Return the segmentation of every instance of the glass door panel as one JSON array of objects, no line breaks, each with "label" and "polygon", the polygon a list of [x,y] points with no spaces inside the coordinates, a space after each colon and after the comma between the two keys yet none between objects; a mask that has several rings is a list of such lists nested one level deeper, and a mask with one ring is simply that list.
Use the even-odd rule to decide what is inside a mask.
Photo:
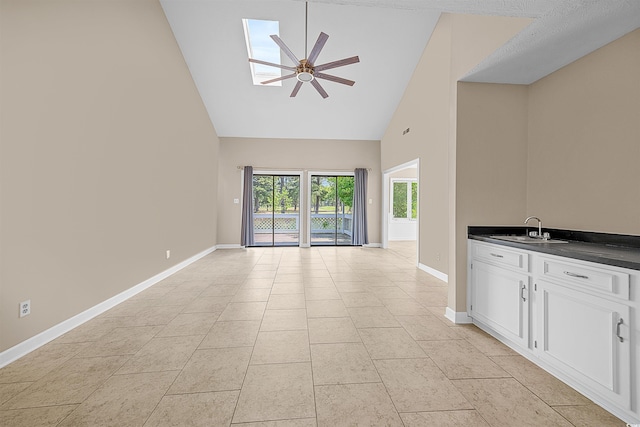
[{"label": "glass door panel", "polygon": [[336,239],[335,233],[336,227],[336,206],[335,199],[336,177],[328,176],[312,176],[311,181],[311,201],[310,205],[311,213],[310,219],[311,237],[311,245],[335,245]]},{"label": "glass door panel", "polygon": [[311,189],[310,212],[311,245],[351,245],[353,190],[354,176],[326,176],[312,175],[311,180]]},{"label": "glass door panel", "polygon": [[268,175],[254,174],[253,179],[253,204],[254,234],[255,246],[299,246],[299,226],[300,222],[299,207],[299,195],[300,181],[299,176],[275,175]]},{"label": "glass door panel", "polygon": [[337,176],[337,211],[338,209],[337,221],[336,244],[341,245],[351,245],[352,241],[352,212],[354,189],[354,176]]},{"label": "glass door panel", "polygon": [[274,195],[275,205],[273,226],[274,232],[274,246],[299,246],[299,222],[300,224],[299,199],[300,180],[299,176],[274,176]]},{"label": "glass door panel", "polygon": [[269,175],[253,175],[253,208],[254,236],[255,246],[273,246],[273,177]]}]

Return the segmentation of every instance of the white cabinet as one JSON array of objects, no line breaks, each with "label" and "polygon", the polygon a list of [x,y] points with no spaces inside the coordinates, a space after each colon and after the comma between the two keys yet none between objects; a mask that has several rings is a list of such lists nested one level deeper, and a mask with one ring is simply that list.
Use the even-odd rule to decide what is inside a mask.
[{"label": "white cabinet", "polygon": [[536,305],[538,329],[536,343],[538,357],[609,400],[626,409],[630,409],[631,399],[631,378],[630,339],[622,325],[630,320],[630,306],[595,296],[543,280],[536,280]]},{"label": "white cabinet", "polygon": [[488,243],[470,240],[468,248],[469,260],[468,287],[468,313],[476,324],[623,419],[636,423],[640,422],[640,310],[640,272],[631,270]]},{"label": "white cabinet", "polygon": [[529,275],[508,270],[502,267],[495,266],[477,260],[472,263],[471,273],[473,286],[470,309],[472,317],[495,329],[499,333],[524,347],[529,347]]}]

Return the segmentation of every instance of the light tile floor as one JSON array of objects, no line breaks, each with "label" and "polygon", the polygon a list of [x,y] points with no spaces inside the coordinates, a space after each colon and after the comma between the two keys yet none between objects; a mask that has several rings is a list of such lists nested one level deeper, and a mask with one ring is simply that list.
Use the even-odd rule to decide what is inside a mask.
[{"label": "light tile floor", "polygon": [[262,248],[216,251],[151,288],[0,370],[0,426],[223,426],[303,427],[319,426],[621,426],[625,424],[477,328],[452,324],[443,316],[447,295],[446,284],[415,268],[415,243],[392,242],[389,250],[344,247],[298,248]]}]

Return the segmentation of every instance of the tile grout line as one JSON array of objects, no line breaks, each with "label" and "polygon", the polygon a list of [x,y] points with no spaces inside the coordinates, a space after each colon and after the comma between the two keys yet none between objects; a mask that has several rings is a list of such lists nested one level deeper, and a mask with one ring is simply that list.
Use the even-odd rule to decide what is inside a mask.
[{"label": "tile grout line", "polygon": [[[256,336],[254,340],[250,356],[248,362],[238,394],[238,396],[232,412],[230,420],[231,420],[230,424],[233,424],[233,420],[237,411],[243,387],[247,377],[249,369],[251,365],[251,360],[253,356],[258,336],[267,310],[266,309],[267,303],[265,306],[260,322]],[[278,266],[280,261],[280,257],[278,260]],[[253,266],[257,265],[257,261]],[[262,258],[263,254],[259,259]]]},{"label": "tile grout line", "polygon": [[308,343],[311,374],[312,384],[311,384],[313,396],[316,426],[318,426],[318,412],[316,396],[315,383],[315,379],[313,371],[313,359],[311,349],[311,340],[309,328],[309,320],[307,308],[306,289],[303,283],[303,289],[304,293],[303,293],[305,301],[305,313],[307,328]]}]

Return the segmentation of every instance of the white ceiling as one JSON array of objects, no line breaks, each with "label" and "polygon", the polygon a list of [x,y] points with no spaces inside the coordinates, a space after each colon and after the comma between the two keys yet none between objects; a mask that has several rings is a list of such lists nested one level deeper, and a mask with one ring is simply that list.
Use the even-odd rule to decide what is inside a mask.
[{"label": "white ceiling", "polygon": [[[640,26],[640,0],[309,0],[308,28],[309,50],[322,30],[330,36],[317,61],[323,63],[358,55],[361,62],[332,70],[330,74],[357,81],[353,87],[326,81],[320,81],[330,97],[324,99],[308,84],[304,84],[295,98],[289,98],[296,79],[285,80],[281,87],[252,85],[242,24],[242,18],[276,20],[280,22],[280,37],[299,58],[304,57],[304,30],[305,2],[301,0],[160,0],[168,20],[218,135],[226,137],[380,140],[400,100],[441,12],[528,17],[535,18],[532,24],[475,67],[463,80],[483,82],[529,84]],[[282,54],[282,64],[291,65],[289,58]]]}]

